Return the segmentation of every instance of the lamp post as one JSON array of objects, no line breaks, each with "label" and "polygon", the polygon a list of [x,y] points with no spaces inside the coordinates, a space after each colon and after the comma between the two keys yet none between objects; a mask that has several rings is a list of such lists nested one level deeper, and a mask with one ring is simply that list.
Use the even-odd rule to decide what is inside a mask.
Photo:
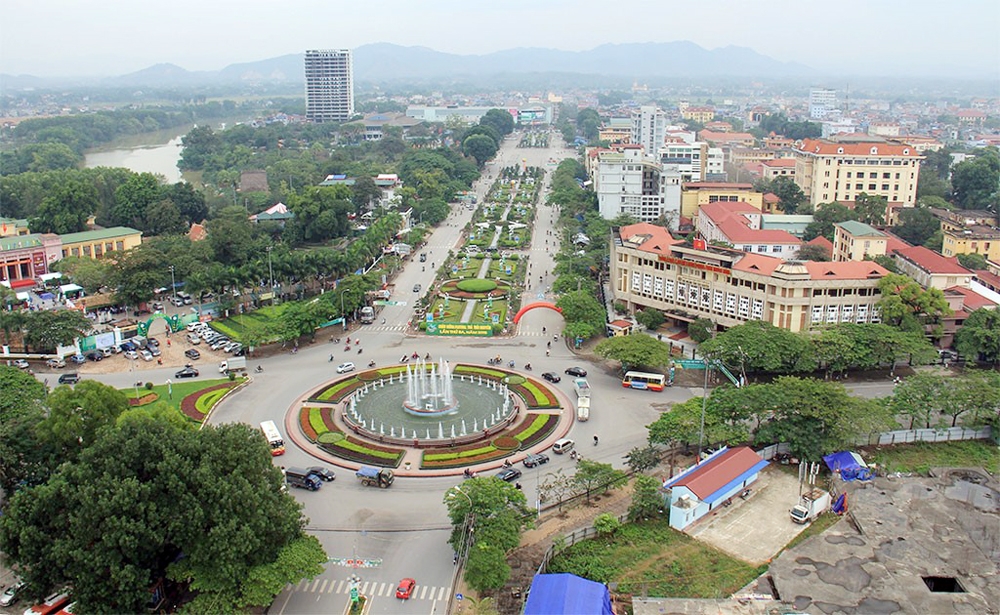
[{"label": "lamp post", "polygon": [[340,292],[340,298],[342,317],[342,321],[343,329],[346,333],[347,330],[346,313],[344,305],[344,295],[347,290],[346,288]]},{"label": "lamp post", "polygon": [[274,247],[270,245],[266,247],[266,251],[268,256],[269,278],[269,283],[270,291],[272,295],[272,306],[274,303],[274,293],[273,270],[271,258],[271,252]]},{"label": "lamp post", "polygon": [[175,272],[175,268],[173,264],[168,267],[171,274],[171,279],[172,283],[171,288],[174,301],[176,304],[176,291]]}]

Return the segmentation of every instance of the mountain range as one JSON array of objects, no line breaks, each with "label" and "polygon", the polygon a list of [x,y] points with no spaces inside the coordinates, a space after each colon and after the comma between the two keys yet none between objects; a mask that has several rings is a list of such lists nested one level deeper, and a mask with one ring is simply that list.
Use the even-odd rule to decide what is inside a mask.
[{"label": "mountain range", "polygon": [[[553,73],[622,77],[630,79],[659,78],[706,78],[721,77],[770,78],[809,77],[814,70],[800,64],[775,60],[744,47],[728,46],[710,51],[688,41],[662,43],[605,44],[586,51],[565,51],[541,48],[517,48],[480,55],[460,55],[441,52],[425,47],[407,47],[386,43],[365,44],[353,50],[355,78],[358,83],[375,83],[465,78],[482,78],[498,75]],[[159,64],[125,75],[95,79],[72,79],[76,83],[114,87],[172,87],[264,83],[290,85],[304,83],[304,54],[290,54],[258,61],[232,64],[218,71],[190,71],[172,64]],[[0,75],[4,88],[42,87],[67,84],[69,80],[6,75]]]}]

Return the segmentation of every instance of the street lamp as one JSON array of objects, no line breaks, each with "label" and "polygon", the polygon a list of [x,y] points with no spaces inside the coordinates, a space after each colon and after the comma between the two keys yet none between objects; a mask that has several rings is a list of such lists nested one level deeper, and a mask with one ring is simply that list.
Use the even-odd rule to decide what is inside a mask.
[{"label": "street lamp", "polygon": [[272,295],[272,306],[274,303],[274,292],[273,271],[271,257],[271,252],[274,247],[270,245],[266,247],[266,251],[268,256],[269,278],[269,283],[270,291]]},{"label": "street lamp", "polygon": [[171,279],[172,283],[171,287],[174,301],[175,305],[177,296],[176,291],[175,272],[175,268],[172,264],[168,267],[171,274]]},{"label": "street lamp", "polygon": [[344,295],[347,290],[346,288],[339,293],[340,297],[343,329],[346,333],[347,329],[346,313],[344,305]]}]

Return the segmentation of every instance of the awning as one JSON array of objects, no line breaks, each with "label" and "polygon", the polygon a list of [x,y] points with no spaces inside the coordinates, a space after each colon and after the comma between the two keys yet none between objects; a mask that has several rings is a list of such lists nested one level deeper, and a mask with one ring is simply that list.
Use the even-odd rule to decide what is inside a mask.
[{"label": "awning", "polygon": [[16,298],[20,301],[30,301],[30,293],[20,292],[16,294]]},{"label": "awning", "polygon": [[43,283],[62,278],[62,274],[58,272],[43,274],[38,277]]},{"label": "awning", "polygon": [[76,284],[66,284],[59,287],[61,293],[65,294],[71,292],[83,291],[82,287]]}]

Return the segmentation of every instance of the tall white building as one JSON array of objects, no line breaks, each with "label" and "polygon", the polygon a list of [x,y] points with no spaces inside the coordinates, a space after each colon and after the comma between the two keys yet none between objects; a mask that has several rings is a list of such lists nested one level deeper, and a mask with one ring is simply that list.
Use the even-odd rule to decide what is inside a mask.
[{"label": "tall white building", "polygon": [[679,222],[682,174],[675,165],[663,165],[651,158],[645,156],[641,146],[627,145],[615,151],[603,151],[599,153],[593,175],[594,189],[597,195],[600,214],[606,219],[613,219],[622,214],[629,214],[642,221],[654,222],[662,218],[668,220],[671,228],[676,229]]},{"label": "tall white building", "polygon": [[809,95],[809,113],[811,119],[825,119],[837,111],[837,99],[835,90],[822,88],[811,88]]},{"label": "tall white building", "polygon": [[656,106],[643,106],[638,110],[632,112],[632,134],[631,143],[643,146],[646,152],[654,154],[663,146],[668,124],[667,118],[664,112]]},{"label": "tall white building", "polygon": [[316,122],[333,121],[345,121],[354,115],[354,82],[352,52],[347,48],[337,50],[307,50],[305,56],[306,98],[306,115],[308,119]]}]

